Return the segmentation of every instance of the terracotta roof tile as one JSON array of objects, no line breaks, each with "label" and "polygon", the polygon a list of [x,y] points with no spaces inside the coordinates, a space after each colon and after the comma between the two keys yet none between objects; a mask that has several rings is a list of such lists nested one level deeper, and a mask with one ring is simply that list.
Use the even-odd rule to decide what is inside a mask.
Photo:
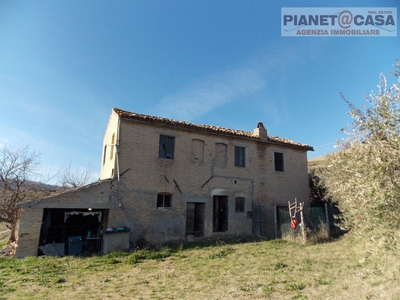
[{"label": "terracotta roof tile", "polygon": [[[199,124],[194,124],[189,122],[183,121],[179,121],[171,119],[141,114],[126,111],[116,108],[112,109],[122,118],[157,124],[163,124],[167,125],[171,127],[176,127],[188,129],[197,131],[202,132],[226,135],[249,138],[261,141],[261,139],[256,135],[254,133],[245,131],[232,129],[209,125]],[[267,140],[262,140],[264,142],[268,142],[274,144],[285,146],[290,146],[296,148],[300,148],[305,150],[309,150],[313,151],[313,148],[307,144],[303,144],[289,140],[289,139],[272,136],[268,136]]]}]

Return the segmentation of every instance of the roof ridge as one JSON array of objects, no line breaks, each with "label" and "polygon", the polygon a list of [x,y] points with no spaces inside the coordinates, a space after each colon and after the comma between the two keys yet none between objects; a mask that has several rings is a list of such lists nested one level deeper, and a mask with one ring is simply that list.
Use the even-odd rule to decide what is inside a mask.
[{"label": "roof ridge", "polygon": [[[245,137],[255,139],[261,141],[260,137],[252,132],[241,130],[233,129],[211,125],[197,124],[185,121],[180,121],[168,118],[153,116],[131,112],[126,111],[118,108],[112,108],[119,116],[123,118],[136,120],[145,122],[154,123],[160,123],[172,126],[179,126],[185,128],[196,129],[202,132],[210,132],[222,134],[232,135],[240,137]],[[263,140],[263,141],[281,145],[294,147],[312,151],[314,150],[311,146],[292,141],[292,140],[275,136],[268,136],[268,138]]]},{"label": "roof ridge", "polygon": [[114,108],[115,112],[122,117],[136,119],[146,121],[156,121],[164,123],[168,123],[171,125],[177,124],[186,126],[191,127],[196,127],[209,129],[213,129],[231,132],[234,133],[241,133],[244,135],[253,137],[257,138],[258,137],[251,132],[242,130],[228,128],[219,126],[203,124],[199,124],[193,123],[186,121],[181,121],[169,118],[154,116],[126,111],[118,108]]}]

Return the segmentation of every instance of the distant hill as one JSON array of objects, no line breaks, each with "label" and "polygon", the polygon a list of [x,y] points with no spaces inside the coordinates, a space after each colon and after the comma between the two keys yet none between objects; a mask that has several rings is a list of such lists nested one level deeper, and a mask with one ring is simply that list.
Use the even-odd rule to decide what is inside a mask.
[{"label": "distant hill", "polygon": [[[57,185],[53,185],[35,181],[27,180],[24,183],[25,187],[31,188],[35,188],[40,189],[51,191],[57,191],[61,189],[62,189],[62,187]],[[0,180],[0,187],[2,186],[2,182]],[[16,185],[15,183],[14,185]]]},{"label": "distant hill", "polygon": [[40,182],[34,181],[26,180],[25,184],[29,186],[41,188],[54,191],[60,190],[62,187],[57,185],[53,185]]},{"label": "distant hill", "polygon": [[308,160],[308,166],[311,167],[322,165],[326,163],[327,161],[327,155],[324,155],[309,159]]}]

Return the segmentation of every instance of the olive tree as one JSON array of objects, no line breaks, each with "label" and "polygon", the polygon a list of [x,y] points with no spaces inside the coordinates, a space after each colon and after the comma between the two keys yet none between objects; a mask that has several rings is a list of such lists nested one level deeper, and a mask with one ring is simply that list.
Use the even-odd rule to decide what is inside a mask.
[{"label": "olive tree", "polygon": [[356,107],[342,95],[344,101],[350,109],[349,114],[354,121],[342,130],[348,137],[338,144],[339,150],[328,156],[328,163],[323,175],[325,183],[331,197],[339,203],[339,207],[343,213],[345,227],[361,235],[370,239],[380,245],[398,247],[400,223],[400,93],[399,85],[400,63],[397,59],[394,74],[397,78],[397,82],[389,86],[385,76],[381,74],[377,93],[373,92],[368,96],[364,96],[367,103],[360,108]]}]

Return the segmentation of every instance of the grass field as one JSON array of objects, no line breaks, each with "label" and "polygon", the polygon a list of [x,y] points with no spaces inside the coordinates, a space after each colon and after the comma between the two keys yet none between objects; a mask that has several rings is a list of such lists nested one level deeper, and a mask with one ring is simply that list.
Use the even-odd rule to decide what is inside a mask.
[{"label": "grass field", "polygon": [[32,257],[21,259],[0,258],[0,299],[198,299],[400,299],[400,275],[397,258],[392,256],[371,257],[366,254],[365,248],[355,244],[353,238],[343,237],[330,243],[311,245],[306,245],[282,240],[260,241],[215,241],[210,244],[182,245],[175,247],[165,247],[153,250],[138,250],[130,252],[116,252],[102,256],[82,257]]}]

